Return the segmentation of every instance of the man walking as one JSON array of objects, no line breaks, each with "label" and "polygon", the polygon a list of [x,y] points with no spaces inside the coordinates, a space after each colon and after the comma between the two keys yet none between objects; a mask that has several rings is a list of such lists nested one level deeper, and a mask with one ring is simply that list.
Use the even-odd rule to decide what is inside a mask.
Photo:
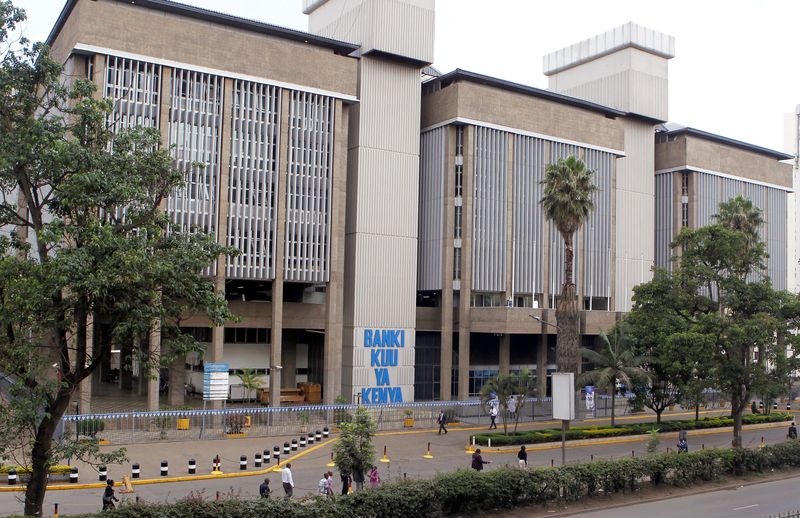
[{"label": "man walking", "polygon": [[491,461],[484,461],[482,458],[480,449],[476,449],[472,456],[472,461],[471,465],[472,469],[474,469],[479,472],[483,470],[483,466],[486,464],[491,463]]},{"label": "man walking", "polygon": [[445,426],[447,421],[445,414],[443,410],[440,410],[440,411],[439,415],[437,419],[437,423],[439,424],[439,430],[437,435],[441,435],[441,434],[443,430],[446,435],[448,432]]},{"label": "man walking", "polygon": [[792,440],[794,440],[798,438],[797,429],[795,425],[795,422],[792,422],[788,430],[787,437],[787,439]]},{"label": "man walking", "polygon": [[493,405],[490,407],[490,411],[489,413],[491,421],[490,425],[489,430],[493,429],[497,429],[496,419],[498,415],[498,411],[497,406]]},{"label": "man walking", "polygon": [[265,478],[261,485],[260,483],[259,489],[259,493],[261,498],[269,498],[270,496],[271,490],[269,484],[270,482],[268,478]]},{"label": "man walking", "polygon": [[293,494],[293,489],[294,485],[293,480],[291,469],[291,463],[287,463],[285,467],[281,472],[281,478],[283,487],[287,498],[291,498]]}]

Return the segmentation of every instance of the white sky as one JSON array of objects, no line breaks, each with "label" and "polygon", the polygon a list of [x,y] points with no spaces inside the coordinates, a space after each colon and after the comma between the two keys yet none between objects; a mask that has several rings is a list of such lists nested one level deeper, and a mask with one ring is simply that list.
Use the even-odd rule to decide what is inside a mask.
[{"label": "white sky", "polygon": [[[793,0],[676,0],[664,2],[648,0],[437,0],[435,66],[443,72],[460,68],[546,89],[547,81],[542,72],[543,55],[630,21],[670,34],[676,38],[676,57],[670,61],[669,114],[670,121],[775,149],[784,149],[783,119],[800,101],[800,2]],[[301,30],[307,30],[306,16],[301,13],[302,0],[181,0],[185,3]],[[25,32],[31,40],[44,40],[66,0],[15,0],[14,4],[27,10],[29,19]]]}]

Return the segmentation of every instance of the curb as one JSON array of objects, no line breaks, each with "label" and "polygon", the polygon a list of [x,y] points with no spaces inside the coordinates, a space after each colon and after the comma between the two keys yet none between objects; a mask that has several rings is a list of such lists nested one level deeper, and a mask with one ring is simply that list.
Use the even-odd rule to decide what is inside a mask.
[{"label": "curb", "polygon": [[[206,474],[208,475],[191,475],[175,477],[166,477],[154,479],[138,479],[130,481],[132,486],[144,485],[219,479],[235,478],[264,475],[276,471],[282,466],[306,455],[316,450],[329,445],[336,441],[336,437],[310,447],[304,451],[298,453],[277,464],[265,469],[250,471],[241,471],[225,473],[218,475]],[[105,488],[107,484],[103,482],[98,483],[76,484],[69,484],[47,485],[47,491],[58,491],[92,489],[100,489]],[[7,492],[22,492],[26,490],[26,486],[14,486],[12,487],[0,487],[0,493]],[[118,482],[114,485],[121,488],[122,482]]]},{"label": "curb", "polygon": [[[645,441],[649,439],[649,435],[632,435],[606,439],[602,438],[566,441],[565,446],[568,448],[576,448],[594,445],[620,444]],[[727,433],[733,431],[732,427],[715,428],[694,430],[687,430],[694,436],[701,436]],[[540,443],[529,445],[525,445],[527,451],[543,451],[561,448],[561,442]],[[480,447],[482,453],[500,454],[517,453],[521,445],[515,445],[514,447],[500,448],[496,448]],[[764,423],[752,425],[748,425],[743,431],[757,430],[762,429],[781,428],[787,426],[788,421],[784,422],[770,423]],[[677,437],[679,432],[667,432],[661,436],[666,438],[673,437]],[[465,452],[470,454],[474,452],[470,444],[465,447]]]}]

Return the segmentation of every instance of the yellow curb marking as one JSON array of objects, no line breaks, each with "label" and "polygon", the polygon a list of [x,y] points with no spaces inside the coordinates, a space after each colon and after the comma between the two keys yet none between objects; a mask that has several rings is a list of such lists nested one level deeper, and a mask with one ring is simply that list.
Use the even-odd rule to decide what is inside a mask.
[{"label": "yellow curb marking", "polygon": [[[268,468],[255,471],[243,471],[233,472],[217,475],[195,475],[175,477],[166,477],[155,479],[139,479],[130,481],[134,486],[139,485],[159,484],[168,483],[233,478],[262,475],[277,471],[282,466],[286,464],[311,453],[316,450],[331,444],[338,439],[333,438],[321,443],[315,445]],[[106,487],[107,483],[91,483],[89,484],[70,484],[48,485],[47,490],[49,491],[91,489],[97,489]],[[26,486],[16,486],[12,487],[0,487],[0,492],[21,492],[26,490]],[[121,486],[122,482],[117,482],[115,486]]]},{"label": "yellow curb marking", "polygon": [[[637,436],[623,437],[611,439],[568,441],[565,444],[567,448],[578,448],[587,446],[629,443],[646,441],[649,437],[646,435],[635,435]],[[687,432],[691,432],[693,436],[700,436],[727,433],[732,432],[732,427],[694,430],[687,430]],[[771,423],[766,423],[750,425],[742,430],[745,431],[774,428],[785,427],[787,422]],[[518,453],[520,444],[513,448],[496,448],[488,449],[485,447],[481,447],[481,453],[501,454]],[[562,448],[560,442],[536,446],[537,445],[526,446],[526,451],[542,451]],[[675,437],[680,433],[676,431],[663,434],[664,437]],[[465,446],[465,453],[471,453],[475,450],[470,451],[471,446]]]}]

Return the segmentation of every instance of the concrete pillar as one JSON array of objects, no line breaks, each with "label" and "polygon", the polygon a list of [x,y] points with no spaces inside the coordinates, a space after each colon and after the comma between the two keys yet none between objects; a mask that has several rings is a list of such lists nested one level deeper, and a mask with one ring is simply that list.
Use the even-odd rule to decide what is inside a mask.
[{"label": "concrete pillar", "polygon": [[295,343],[288,343],[283,345],[281,356],[283,369],[281,371],[281,384],[282,388],[296,388],[297,351],[297,347]]},{"label": "concrete pillar", "polygon": [[452,365],[453,343],[453,324],[454,318],[453,297],[454,255],[455,195],[454,191],[455,175],[456,126],[450,124],[446,129],[445,141],[446,159],[443,188],[444,192],[443,201],[444,205],[443,234],[441,312],[440,343],[440,400],[445,401],[452,399]]},{"label": "concrete pillar", "polygon": [[474,126],[465,126],[464,133],[463,194],[462,241],[462,269],[459,312],[459,337],[458,352],[459,356],[458,367],[459,376],[458,381],[458,399],[463,400],[468,399],[470,354],[470,324],[472,264],[472,240],[473,226],[472,209],[473,205],[474,165],[473,147],[474,143]]},{"label": "concrete pillar", "polygon": [[499,340],[499,374],[510,374],[510,334],[503,334]]},{"label": "concrete pillar", "polygon": [[270,360],[270,405],[274,407],[280,406],[280,400],[282,357],[284,264],[285,247],[287,162],[288,156],[289,134],[288,136],[290,98],[288,90],[282,90],[280,130],[280,137],[281,149],[279,150],[278,191],[276,195],[276,218],[275,277],[272,288],[272,318]]},{"label": "concrete pillar", "polygon": [[171,406],[180,406],[185,404],[185,391],[184,386],[186,378],[186,360],[184,355],[180,355],[171,362],[169,366],[169,380],[168,403]]},{"label": "concrete pillar", "polygon": [[534,336],[537,343],[537,361],[536,368],[538,397],[547,397],[546,387],[547,388],[546,378],[547,374],[547,335],[539,334]]},{"label": "concrete pillar", "polygon": [[334,148],[331,211],[330,250],[330,278],[326,288],[326,316],[325,339],[323,351],[323,403],[332,405],[341,391],[342,350],[343,330],[343,302],[345,223],[345,214],[347,198],[347,152],[349,107],[344,105],[341,100],[336,100],[334,123]]},{"label": "concrete pillar", "polygon": [[151,364],[151,371],[150,371],[147,384],[148,388],[147,392],[148,410],[152,412],[158,411],[160,407],[159,394],[160,370],[161,342],[161,323],[160,319],[156,319],[151,324],[148,343],[149,345],[149,356]]}]

